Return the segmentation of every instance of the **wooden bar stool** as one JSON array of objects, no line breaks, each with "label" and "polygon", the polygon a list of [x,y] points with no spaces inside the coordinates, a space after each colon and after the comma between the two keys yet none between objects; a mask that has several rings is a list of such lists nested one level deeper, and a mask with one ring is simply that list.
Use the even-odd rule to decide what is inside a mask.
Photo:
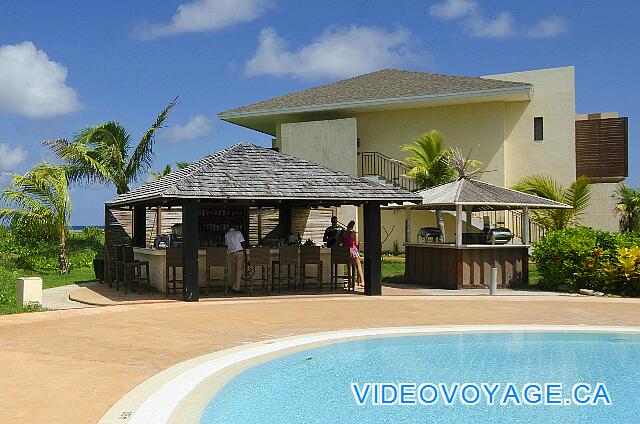
[{"label": "wooden bar stool", "polygon": [[120,283],[123,282],[124,270],[124,266],[123,249],[124,245],[115,245],[115,275],[116,291],[119,291]]},{"label": "wooden bar stool", "polygon": [[121,247],[118,245],[109,248],[106,255],[105,270],[105,279],[109,287],[109,288],[113,288],[114,284],[118,287],[118,267],[117,256],[116,251]]},{"label": "wooden bar stool", "polygon": [[[228,271],[227,252],[227,248],[223,247],[210,247],[206,249],[206,271],[205,286],[200,288],[206,288],[208,296],[213,282],[223,282],[225,294],[226,296],[228,292]],[[223,278],[211,278],[211,268],[223,268]]]},{"label": "wooden bar stool", "polygon": [[[136,260],[134,256],[133,247],[129,246],[122,246],[122,256],[123,260],[122,265],[124,270],[123,275],[124,286],[126,295],[129,286],[133,289],[134,284],[137,284],[139,292],[141,295],[143,291],[143,284],[146,284],[147,289],[150,289],[149,268],[149,262]],[[144,277],[142,272],[143,266],[145,270]]]},{"label": "wooden bar stool", "polygon": [[[298,265],[298,247],[281,247],[279,250],[279,257],[277,261],[273,261],[273,265],[277,265],[278,273],[277,277],[278,281],[278,292],[281,293],[281,284],[283,279],[287,281],[287,289],[290,290],[290,285],[292,281],[294,282],[296,291],[298,291],[298,283],[297,279]],[[287,266],[287,277],[282,276],[283,267]],[[293,267],[293,275],[291,275],[291,267]],[[274,276],[275,278],[275,271]]]},{"label": "wooden bar stool", "polygon": [[[317,278],[318,292],[320,292],[322,288],[322,276],[323,264],[320,257],[320,246],[302,246],[300,249],[300,262],[301,276],[302,290],[304,291],[306,280],[310,278]],[[306,265],[317,265],[316,277],[306,275]]]},{"label": "wooden bar stool", "polygon": [[271,273],[272,265],[270,248],[251,248],[249,252],[249,264],[255,268],[261,268],[261,274],[260,279],[252,278],[249,283],[249,295],[252,296],[252,286],[254,281],[260,283],[261,285],[262,294],[271,293],[271,286],[269,282],[269,276]]},{"label": "wooden bar stool", "polygon": [[331,279],[332,289],[337,290],[338,286],[338,278],[344,280],[346,277],[347,289],[352,288],[354,291],[355,281],[353,269],[345,277],[338,274],[339,265],[341,267],[345,265],[352,268],[352,260],[350,250],[350,248],[342,246],[331,247],[331,262],[332,272]]},{"label": "wooden bar stool", "polygon": [[[173,287],[173,293],[176,294],[177,292],[177,285],[179,284],[181,289],[183,289],[183,279],[177,279],[177,268],[183,268],[182,259],[182,247],[177,247],[175,248],[170,248],[166,249],[166,261],[165,278],[166,282],[165,289],[166,296],[168,296],[170,291],[170,285],[174,286]],[[173,273],[172,277],[170,277],[170,271],[174,272]]]}]

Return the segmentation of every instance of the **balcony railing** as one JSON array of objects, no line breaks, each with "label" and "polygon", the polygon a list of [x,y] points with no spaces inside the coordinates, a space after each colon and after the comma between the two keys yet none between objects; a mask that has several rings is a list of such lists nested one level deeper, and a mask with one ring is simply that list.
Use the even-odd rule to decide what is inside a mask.
[{"label": "balcony railing", "polygon": [[360,152],[361,172],[361,176],[378,176],[394,186],[400,187],[410,191],[416,191],[418,188],[416,181],[406,176],[410,169],[407,165],[398,160],[390,158],[378,152]]}]

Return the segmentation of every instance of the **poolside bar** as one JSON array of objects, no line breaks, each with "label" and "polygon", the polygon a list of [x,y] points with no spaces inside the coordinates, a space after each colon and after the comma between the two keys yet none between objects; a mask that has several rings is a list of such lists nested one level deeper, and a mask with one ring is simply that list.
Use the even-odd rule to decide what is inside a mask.
[{"label": "poolside bar", "polygon": [[[159,248],[157,240],[151,245],[147,230],[148,214],[159,217],[180,211],[181,220],[172,226],[176,233],[159,243],[181,246],[182,259],[175,267],[182,281],[184,301],[198,301],[207,266],[207,254],[217,247],[220,256],[224,254],[224,234],[231,226],[241,231],[247,241],[255,240],[248,250],[249,263],[252,259],[252,247],[268,247],[273,263],[277,262],[281,246],[289,244],[300,246],[304,240],[291,241],[295,211],[322,208],[333,208],[347,205],[364,206],[364,261],[365,295],[381,295],[381,243],[380,211],[381,205],[400,202],[420,202],[420,197],[405,190],[332,170],[317,164],[248,143],[240,143],[166,176],[119,196],[105,204],[106,241],[105,246],[105,273],[109,275],[110,265],[116,257],[114,234],[126,233],[113,224],[117,210],[133,211],[130,240],[136,261],[149,265],[149,285],[163,293],[168,273],[169,250]],[[263,224],[260,213],[264,209],[278,210],[278,226],[263,238],[261,228]],[[332,250],[321,247],[318,265],[322,264],[322,279],[325,284],[331,280]],[[250,215],[258,211],[257,219],[258,233],[256,238],[250,232]],[[308,245],[319,245],[310,239],[300,247],[300,252]],[[156,235],[164,228],[162,222],[156,222]]]},{"label": "poolside bar", "polygon": [[[399,209],[451,211],[455,213],[455,243],[447,243],[438,238],[438,228],[424,228],[423,242],[405,243],[405,283],[444,289],[483,288],[489,287],[491,268],[497,268],[497,284],[500,289],[528,283],[529,239],[529,209],[570,208],[568,205],[469,178],[464,177],[453,182],[417,192],[422,198],[421,205],[392,205],[387,208]],[[472,220],[472,212],[522,209],[522,239],[516,244],[511,229],[492,227],[488,221],[484,221],[481,228],[474,227]],[[429,242],[431,236],[433,241]]]}]

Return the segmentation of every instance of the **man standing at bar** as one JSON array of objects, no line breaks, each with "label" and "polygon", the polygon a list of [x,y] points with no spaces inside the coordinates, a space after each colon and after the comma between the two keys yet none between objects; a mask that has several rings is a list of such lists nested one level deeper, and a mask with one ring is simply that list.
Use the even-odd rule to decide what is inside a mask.
[{"label": "man standing at bar", "polygon": [[343,229],[338,223],[337,216],[333,215],[331,219],[331,226],[326,228],[323,238],[323,240],[328,248],[335,246],[337,246],[339,241],[340,235]]},{"label": "man standing at bar", "polygon": [[233,282],[232,292],[235,294],[241,293],[241,279],[244,271],[245,251],[244,245],[245,239],[242,233],[238,230],[232,227],[225,233],[225,244],[228,249],[228,261],[230,264],[230,271],[229,276]]}]

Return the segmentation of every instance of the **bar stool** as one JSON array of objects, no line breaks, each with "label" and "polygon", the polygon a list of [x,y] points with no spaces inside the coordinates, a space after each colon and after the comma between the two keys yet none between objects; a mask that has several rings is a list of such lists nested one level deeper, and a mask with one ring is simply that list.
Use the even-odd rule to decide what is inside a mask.
[{"label": "bar stool", "polygon": [[117,256],[116,252],[121,246],[114,246],[109,248],[106,255],[105,270],[105,280],[110,288],[113,288],[114,283],[118,286],[118,265],[116,256]]},{"label": "bar stool", "polygon": [[[223,247],[210,247],[206,249],[206,271],[205,286],[200,288],[206,288],[208,296],[213,282],[223,282],[226,296],[228,292],[228,273],[227,252],[227,248]],[[211,268],[223,268],[223,278],[211,278]]]},{"label": "bar stool", "polygon": [[[298,290],[297,274],[298,270],[298,247],[281,247],[279,250],[279,257],[277,261],[273,261],[273,265],[278,265],[278,293],[281,293],[281,284],[283,279],[287,281],[287,289],[290,290],[290,284],[292,280],[295,285],[296,293]],[[282,269],[285,265],[287,268],[287,277],[282,277]],[[291,273],[291,266],[294,270],[292,277]],[[275,266],[273,266],[273,267],[275,271]]]},{"label": "bar stool", "polygon": [[116,291],[119,291],[120,282],[123,282],[123,278],[125,270],[124,267],[123,249],[124,245],[115,245],[115,275]]},{"label": "bar stool", "polygon": [[340,276],[338,273],[338,267],[345,265],[349,267],[353,267],[350,248],[342,246],[331,247],[331,264],[332,270],[331,281],[332,289],[337,290],[338,284],[338,279],[346,279],[347,289],[352,288],[354,291],[355,281],[353,269],[345,276]]},{"label": "bar stool", "polygon": [[[320,246],[302,246],[300,249],[300,262],[301,274],[302,290],[304,291],[306,280],[310,278],[317,278],[318,288],[318,292],[320,292],[322,288],[322,278],[323,264],[320,257]],[[316,277],[306,275],[306,265],[317,265]]]},{"label": "bar stool", "polygon": [[[176,294],[177,292],[177,285],[179,284],[181,289],[183,289],[183,279],[177,279],[177,268],[183,268],[182,259],[182,248],[180,247],[166,249],[166,263],[165,276],[166,281],[165,290],[166,296],[168,296],[170,291],[170,283],[173,287],[173,293]],[[173,271],[173,275],[174,276],[170,277],[170,271]]]},{"label": "bar stool", "polygon": [[[146,283],[147,289],[150,289],[149,269],[149,262],[136,260],[134,256],[133,247],[129,246],[122,246],[122,255],[123,277],[125,292],[126,295],[129,283],[133,292],[133,284],[137,283],[140,295],[143,291],[143,282]],[[142,271],[143,267],[146,269],[143,278]]]},{"label": "bar stool", "polygon": [[[252,286],[254,281],[260,283],[261,285],[262,294],[271,293],[271,286],[269,282],[269,277],[273,265],[271,261],[271,252],[270,248],[251,248],[249,252],[249,258],[250,266],[261,269],[261,275],[259,279],[253,278],[249,281],[249,295],[252,296]],[[245,292],[246,288],[247,280],[245,280]]]}]

